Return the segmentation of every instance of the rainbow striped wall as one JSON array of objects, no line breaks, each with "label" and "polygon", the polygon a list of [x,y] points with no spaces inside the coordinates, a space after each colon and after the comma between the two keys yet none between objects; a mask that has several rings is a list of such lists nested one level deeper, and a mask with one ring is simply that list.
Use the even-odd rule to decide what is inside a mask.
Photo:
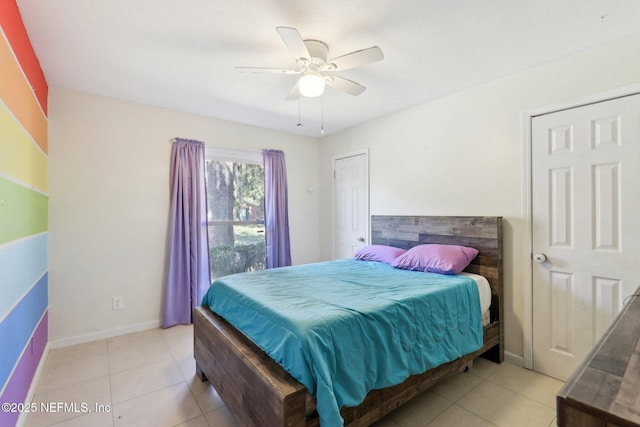
[{"label": "rainbow striped wall", "polygon": [[[26,32],[15,0],[0,0],[0,382],[0,402],[24,402],[47,344],[48,336],[48,258],[47,253],[48,231],[48,207],[47,84]],[[0,411],[0,426],[14,426],[17,422],[19,414]]]}]

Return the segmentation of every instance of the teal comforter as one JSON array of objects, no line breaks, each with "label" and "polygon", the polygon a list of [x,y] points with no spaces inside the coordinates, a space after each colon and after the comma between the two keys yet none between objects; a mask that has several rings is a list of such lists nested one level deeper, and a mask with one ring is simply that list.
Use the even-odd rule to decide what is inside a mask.
[{"label": "teal comforter", "polygon": [[348,259],[232,275],[220,278],[214,282],[202,302],[243,332],[307,388],[316,399],[321,425],[327,427],[344,425],[338,409],[343,406],[355,406],[361,403],[369,391],[397,384],[413,374],[420,373],[480,348],[483,341],[479,296],[476,284],[471,278],[401,270],[395,269],[384,263]]}]

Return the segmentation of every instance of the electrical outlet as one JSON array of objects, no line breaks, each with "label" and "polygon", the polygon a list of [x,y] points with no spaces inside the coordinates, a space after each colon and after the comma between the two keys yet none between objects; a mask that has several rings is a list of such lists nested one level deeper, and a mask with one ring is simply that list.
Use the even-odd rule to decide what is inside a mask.
[{"label": "electrical outlet", "polygon": [[124,303],[123,296],[117,296],[112,298],[112,309],[115,310],[123,309],[124,305]]}]

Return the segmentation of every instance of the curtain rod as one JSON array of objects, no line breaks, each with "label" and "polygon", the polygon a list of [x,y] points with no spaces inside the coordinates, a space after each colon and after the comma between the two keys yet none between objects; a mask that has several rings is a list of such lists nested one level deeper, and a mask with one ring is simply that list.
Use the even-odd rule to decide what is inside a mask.
[{"label": "curtain rod", "polygon": [[[233,155],[234,153],[250,155],[258,155],[262,156],[264,149],[255,149],[255,150],[226,147],[215,146],[205,142],[203,142],[205,146],[205,151],[212,152],[218,152],[218,154],[222,154]],[[171,139],[170,138],[169,143],[177,142],[175,141],[179,140],[185,140],[198,141],[192,139],[175,137]]]},{"label": "curtain rod", "polygon": [[175,137],[173,138],[172,138],[167,142],[172,143],[179,141],[177,140],[195,141],[201,142],[205,143],[203,141],[199,141],[194,139],[186,138]]},{"label": "curtain rod", "polygon": [[[205,145],[205,149],[208,148],[214,150],[227,151],[232,152],[255,153],[262,153],[264,149],[254,149],[256,150],[242,149],[229,147],[225,147],[215,146],[210,144],[203,141]],[[185,138],[174,137],[169,140],[168,143],[173,143],[179,140],[187,140],[196,141],[196,140]]]}]

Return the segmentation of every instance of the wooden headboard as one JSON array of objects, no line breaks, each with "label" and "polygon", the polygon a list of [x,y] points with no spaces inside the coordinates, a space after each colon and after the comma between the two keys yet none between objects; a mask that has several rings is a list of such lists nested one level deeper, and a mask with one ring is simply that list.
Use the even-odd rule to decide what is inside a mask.
[{"label": "wooden headboard", "polygon": [[454,216],[371,216],[371,240],[372,244],[388,245],[408,249],[417,245],[430,243],[463,245],[478,249],[479,253],[465,271],[482,275],[489,281],[492,290],[491,321],[499,323],[501,341],[500,348],[500,358],[502,360],[504,323],[503,270],[502,217]]}]

